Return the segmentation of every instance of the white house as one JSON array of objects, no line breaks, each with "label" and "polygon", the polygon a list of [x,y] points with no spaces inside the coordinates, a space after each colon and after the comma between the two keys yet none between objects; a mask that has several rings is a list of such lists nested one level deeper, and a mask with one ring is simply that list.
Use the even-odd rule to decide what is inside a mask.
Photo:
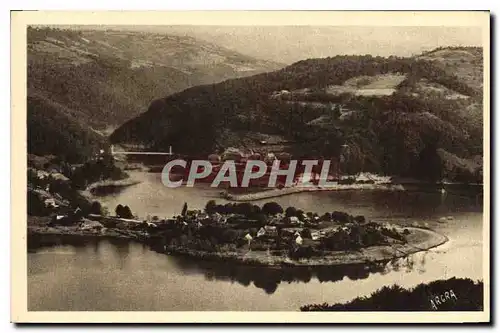
[{"label": "white house", "polygon": [[295,240],[296,244],[301,245],[302,245],[303,241],[302,237],[299,235],[298,235]]},{"label": "white house", "polygon": [[277,229],[276,226],[273,226],[268,225],[264,226],[264,229],[266,233],[267,234],[271,236],[275,236],[279,233],[277,233]]},{"label": "white house", "polygon": [[54,207],[55,208],[59,207],[60,206],[56,204],[58,203],[56,203],[54,198],[48,198],[44,200],[44,202],[47,207],[50,206]]},{"label": "white house", "polygon": [[311,239],[314,240],[318,240],[321,236],[319,232],[311,232]]},{"label": "white house", "polygon": [[266,231],[262,226],[257,233],[257,237],[260,237],[265,235],[266,233]]}]

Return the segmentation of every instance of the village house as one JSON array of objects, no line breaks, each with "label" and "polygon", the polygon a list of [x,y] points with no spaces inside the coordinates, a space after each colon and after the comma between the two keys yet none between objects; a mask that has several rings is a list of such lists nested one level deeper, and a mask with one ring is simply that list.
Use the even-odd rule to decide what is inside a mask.
[{"label": "village house", "polygon": [[273,226],[267,225],[263,227],[267,235],[273,237],[278,236],[278,232],[276,226]]},{"label": "village house", "polygon": [[298,245],[302,245],[303,241],[303,238],[299,235],[301,234],[297,235],[296,240],[295,238],[295,243]]},{"label": "village house", "polygon": [[320,232],[311,232],[311,239],[313,240],[317,240],[321,238],[321,236]]},{"label": "village house", "polygon": [[243,237],[248,243],[249,245],[250,243],[253,239],[253,237],[248,233]]},{"label": "village house", "polygon": [[226,217],[222,216],[220,213],[216,212],[212,214],[211,213],[210,218],[217,224],[226,224],[227,222],[227,221]]},{"label": "village house", "polygon": [[56,208],[60,207],[59,206],[56,202],[54,198],[48,198],[44,200],[44,203],[46,207]]}]

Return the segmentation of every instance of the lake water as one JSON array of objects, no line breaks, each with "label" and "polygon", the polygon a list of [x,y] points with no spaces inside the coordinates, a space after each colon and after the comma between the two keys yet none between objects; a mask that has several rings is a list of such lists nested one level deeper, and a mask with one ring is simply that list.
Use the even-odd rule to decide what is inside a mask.
[{"label": "lake water", "polygon": [[[386,285],[398,284],[404,287],[411,287],[423,282],[454,277],[465,277],[482,280],[483,265],[482,260],[482,201],[473,195],[466,195],[460,191],[443,195],[433,190],[429,191],[385,192],[361,191],[304,193],[270,199],[285,207],[290,205],[319,213],[338,210],[378,220],[394,220],[402,223],[427,225],[448,236],[451,240],[440,247],[375,267],[356,266],[341,268],[311,269],[307,268],[282,270],[229,265],[223,263],[203,262],[189,258],[169,256],[154,252],[140,244],[114,240],[101,240],[79,245],[71,244],[39,249],[28,255],[28,306],[30,311],[43,310],[142,310],[147,311],[166,310],[237,310],[299,310],[300,306],[311,303],[330,303],[345,302],[360,296],[365,296]],[[154,215],[165,217],[180,213],[183,203],[187,202],[190,209],[203,208],[207,200],[213,199],[221,203],[218,190],[207,187],[168,189],[162,185],[158,174],[143,174],[144,182],[128,188],[116,195],[99,198],[112,212],[118,203],[128,204],[138,216]],[[438,218],[451,216],[447,223],[439,223]]]}]

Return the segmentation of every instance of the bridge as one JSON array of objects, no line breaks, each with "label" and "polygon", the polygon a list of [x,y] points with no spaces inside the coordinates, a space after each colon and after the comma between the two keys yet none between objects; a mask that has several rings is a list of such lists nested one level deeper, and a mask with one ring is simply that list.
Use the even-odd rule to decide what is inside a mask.
[{"label": "bridge", "polygon": [[169,152],[159,152],[139,151],[115,151],[114,149],[114,145],[111,145],[111,155],[165,155],[169,156],[173,155],[172,146],[169,146]]}]

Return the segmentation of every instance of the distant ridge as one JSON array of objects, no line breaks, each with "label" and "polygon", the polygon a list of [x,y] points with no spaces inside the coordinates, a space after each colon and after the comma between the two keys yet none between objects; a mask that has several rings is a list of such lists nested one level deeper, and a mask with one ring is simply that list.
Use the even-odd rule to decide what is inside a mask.
[{"label": "distant ridge", "polygon": [[[61,121],[65,124],[77,120],[79,125],[69,126],[61,124],[51,124],[50,134],[58,130],[65,132],[77,128],[77,133],[57,133],[64,138],[80,138],[71,142],[79,142],[77,146],[70,145],[72,150],[78,150],[89,141],[81,136],[92,129],[101,132],[119,125],[143,112],[151,101],[167,94],[178,92],[195,85],[218,82],[226,79],[259,73],[279,68],[281,65],[273,62],[255,59],[191,37],[182,37],[154,33],[92,30],[67,30],[29,26],[27,35],[28,61],[28,111],[36,109],[38,114],[31,116],[28,129],[30,134],[36,127],[37,134],[50,141],[52,136],[43,132],[43,126],[37,123],[42,117],[43,112],[60,113],[57,117],[52,117],[52,121]],[[29,145],[30,153],[47,151],[49,147],[57,147],[56,142],[44,142],[34,139]],[[85,138],[93,137],[92,133],[86,133]],[[76,154],[68,151],[69,156]],[[52,153],[62,153],[55,151],[48,151]],[[68,146],[62,143],[61,148]],[[33,101],[37,105],[30,105]]]},{"label": "distant ridge", "polygon": [[337,56],[328,58],[303,60],[279,70],[248,77],[228,80],[215,84],[199,86],[154,101],[146,112],[124,124],[111,135],[112,142],[140,144],[163,150],[171,144],[179,153],[206,154],[228,146],[261,148],[256,138],[270,135],[281,137],[283,142],[295,142],[282,148],[297,155],[322,156],[339,156],[343,144],[348,144],[352,171],[372,171],[392,174],[413,175],[421,170],[422,153],[437,156],[436,149],[440,148],[460,158],[470,159],[482,154],[482,87],[483,65],[482,49],[473,47],[435,49],[414,57]]}]

